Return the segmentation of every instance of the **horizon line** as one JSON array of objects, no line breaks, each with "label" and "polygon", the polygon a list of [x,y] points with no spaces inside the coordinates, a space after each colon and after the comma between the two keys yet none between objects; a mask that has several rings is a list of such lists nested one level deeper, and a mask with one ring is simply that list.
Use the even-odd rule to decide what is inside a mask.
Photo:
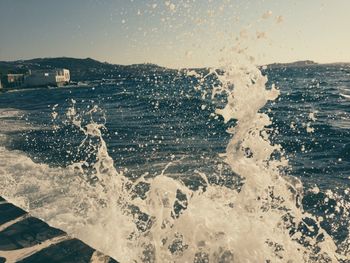
[{"label": "horizon line", "polygon": [[[56,56],[52,57],[35,57],[22,59],[4,60],[0,59],[0,62],[10,63],[13,62],[27,61],[31,60],[40,59],[61,59],[59,58],[76,59],[85,60],[90,59],[96,61],[100,63],[106,63],[104,64],[123,66],[129,66],[147,64],[154,65],[165,68],[172,69],[190,69],[209,68],[213,68],[213,66],[196,66],[180,67],[176,67],[164,66],[156,63],[150,62],[143,62],[128,64],[124,64],[114,63],[97,59],[90,57],[79,57],[59,56]],[[341,61],[331,62],[326,62],[324,63],[315,61],[311,59],[302,59],[298,60],[295,60],[287,62],[275,62],[255,65],[259,67],[272,65],[279,64],[292,64],[300,62],[311,62],[310,65],[314,64],[317,65],[321,65],[342,64],[350,64],[350,62]]]}]

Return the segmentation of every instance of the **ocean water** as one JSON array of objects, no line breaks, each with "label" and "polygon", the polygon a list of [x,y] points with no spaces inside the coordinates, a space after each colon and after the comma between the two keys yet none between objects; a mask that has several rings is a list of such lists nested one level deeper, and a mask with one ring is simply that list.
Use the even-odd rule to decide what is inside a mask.
[{"label": "ocean water", "polygon": [[268,68],[260,70],[254,67],[230,67],[220,71],[212,70],[151,73],[135,78],[121,77],[111,84],[96,83],[90,87],[18,90],[0,94],[0,194],[51,224],[62,229],[122,262],[350,262],[349,214],[350,206],[350,67],[346,65],[319,65],[315,66]]}]

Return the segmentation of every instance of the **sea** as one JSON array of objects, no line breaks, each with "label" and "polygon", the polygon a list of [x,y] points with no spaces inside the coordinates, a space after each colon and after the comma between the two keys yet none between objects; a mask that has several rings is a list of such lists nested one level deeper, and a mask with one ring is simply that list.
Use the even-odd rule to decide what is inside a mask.
[{"label": "sea", "polygon": [[0,92],[0,195],[29,212],[121,262],[350,262],[350,65],[342,64],[260,67],[240,67],[233,65],[225,69],[173,70],[143,72],[140,76],[124,76],[111,80],[97,80],[86,86],[75,87],[19,89]]}]

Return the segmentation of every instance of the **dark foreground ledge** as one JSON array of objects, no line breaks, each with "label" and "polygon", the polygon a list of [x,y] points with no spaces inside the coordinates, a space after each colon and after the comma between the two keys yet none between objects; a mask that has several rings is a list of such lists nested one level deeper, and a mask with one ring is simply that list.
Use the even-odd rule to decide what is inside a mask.
[{"label": "dark foreground ledge", "polygon": [[40,220],[31,216],[27,212],[9,203],[0,196],[0,263],[7,262],[36,263],[56,263],[60,262],[71,263],[82,263],[89,262],[96,263],[100,262],[107,263],[118,262],[113,259],[97,251],[81,241],[77,239],[69,237],[66,233],[58,229],[52,227]]}]

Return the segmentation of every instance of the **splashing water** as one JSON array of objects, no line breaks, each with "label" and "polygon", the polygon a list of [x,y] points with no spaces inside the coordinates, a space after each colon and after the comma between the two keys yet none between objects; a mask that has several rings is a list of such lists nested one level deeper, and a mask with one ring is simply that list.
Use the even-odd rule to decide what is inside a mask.
[{"label": "splashing water", "polygon": [[[134,181],[124,176],[122,172],[115,169],[113,160],[108,153],[107,145],[102,136],[104,123],[94,121],[93,115],[101,111],[97,106],[84,113],[77,111],[75,100],[67,111],[65,125],[72,125],[84,135],[78,151],[87,151],[85,159],[65,167],[52,168],[44,164],[34,163],[31,159],[19,153],[0,148],[1,163],[0,194],[56,227],[62,228],[71,235],[78,237],[92,246],[122,262],[337,262],[342,258],[333,240],[320,226],[319,219],[304,211],[301,204],[303,187],[300,181],[283,173],[288,164],[280,145],[273,145],[268,138],[272,132],[270,116],[259,111],[269,101],[275,100],[279,94],[277,87],[266,88],[267,78],[254,66],[249,64],[241,66],[230,64],[222,70],[212,70],[207,76],[214,75],[221,84],[212,89],[212,97],[225,95],[226,105],[217,109],[216,114],[221,115],[226,123],[234,119],[237,123],[227,131],[233,135],[223,157],[234,173],[243,178],[244,184],[239,190],[210,183],[206,174],[198,171],[192,176],[201,178],[203,184],[195,192],[180,181],[167,176],[165,168],[157,177],[151,177],[146,174]],[[87,123],[82,120],[85,116],[90,116]],[[139,194],[139,189],[143,190],[144,194]],[[55,111],[54,119],[58,118]]]}]

